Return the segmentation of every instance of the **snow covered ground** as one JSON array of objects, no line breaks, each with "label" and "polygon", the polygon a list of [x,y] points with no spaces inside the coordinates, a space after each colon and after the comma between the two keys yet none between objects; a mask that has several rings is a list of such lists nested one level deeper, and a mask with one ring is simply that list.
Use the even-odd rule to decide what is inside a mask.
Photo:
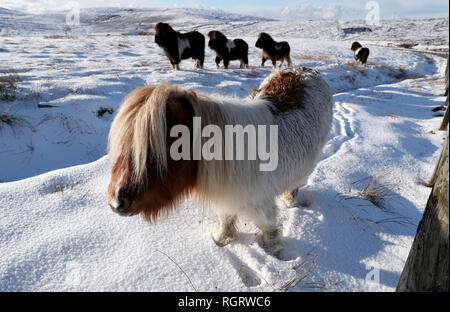
[{"label": "snow covered ground", "polygon": [[[343,29],[362,26],[362,22],[283,22],[231,15],[218,11],[187,9],[153,10],[95,9],[81,14],[81,25],[64,35],[63,15],[30,16],[0,9],[0,77],[16,72],[21,78],[16,101],[0,101],[0,112],[11,117],[12,123],[0,123],[0,291],[72,290],[213,291],[391,291],[395,289],[430,191],[421,182],[430,178],[446,133],[437,131],[441,119],[430,110],[443,104],[443,70],[446,59],[434,54],[420,53],[416,50],[448,52],[448,19],[384,21],[371,32],[351,34]],[[328,144],[308,184],[300,193],[295,208],[279,207],[285,246],[282,261],[268,254],[258,245],[256,229],[249,220],[240,220],[240,239],[223,248],[216,247],[209,235],[217,222],[215,215],[188,199],[176,211],[156,225],[149,225],[138,217],[124,218],[112,213],[106,203],[106,189],[109,179],[106,139],[110,124],[125,95],[138,86],[165,82],[219,96],[246,97],[272,69],[259,67],[261,52],[253,46],[259,31],[269,31],[278,41],[289,40],[294,65],[312,67],[319,71],[335,92],[335,117]],[[240,71],[235,61],[229,70],[215,70],[213,53],[207,48],[204,70],[193,70],[193,61],[183,61],[179,72],[171,70],[167,59],[153,42],[153,36],[131,35],[151,29],[158,20],[166,20],[184,30],[198,29],[205,34],[212,29],[222,30],[230,37],[241,36],[250,45],[250,69]],[[366,67],[355,64],[349,47],[354,39],[362,42],[372,50]]]}]

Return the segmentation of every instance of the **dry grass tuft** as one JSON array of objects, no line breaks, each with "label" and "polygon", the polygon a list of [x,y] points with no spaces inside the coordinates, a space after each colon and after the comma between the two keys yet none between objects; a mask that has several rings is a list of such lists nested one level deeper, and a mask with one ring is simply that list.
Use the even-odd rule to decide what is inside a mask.
[{"label": "dry grass tuft", "polygon": [[35,130],[34,129],[32,125],[23,118],[21,117],[15,116],[9,112],[12,106],[12,104],[10,107],[1,113],[0,114],[0,132],[4,127],[5,126],[9,126],[14,133],[16,127],[21,127],[25,126],[30,128],[33,132]]},{"label": "dry grass tuft", "polygon": [[19,84],[22,80],[18,74],[14,73],[11,73],[0,77],[0,100],[7,101],[14,101],[16,98],[17,91],[19,90]]},{"label": "dry grass tuft", "polygon": [[330,57],[326,55],[316,54],[312,55],[308,54],[300,54],[299,57],[302,61],[318,62],[329,63],[333,61]]},{"label": "dry grass tuft", "polygon": [[[383,183],[382,185],[381,181],[387,174],[373,177],[370,177],[351,183],[356,184],[369,179],[369,182],[359,191],[355,194],[342,196],[343,199],[348,200],[362,199],[370,202],[374,206],[378,208],[388,216],[384,218],[375,220],[355,215],[352,216],[352,220],[366,224],[377,232],[377,226],[380,226],[388,230],[390,229],[385,224],[397,224],[403,226],[416,226],[409,218],[393,210],[392,206],[395,202],[399,203],[401,202],[396,201],[395,194],[391,189],[394,189],[394,185]],[[368,207],[365,205],[357,204],[358,207]]]},{"label": "dry grass tuft", "polygon": [[66,187],[62,182],[63,181],[57,180],[49,192],[50,193],[59,193],[64,191]]},{"label": "dry grass tuft", "polygon": [[356,60],[355,62],[348,62],[344,64],[344,65],[352,67],[356,67],[360,66],[358,62],[357,64]]},{"label": "dry grass tuft", "polygon": [[388,110],[387,110],[386,114],[388,114],[386,115],[392,119],[394,119],[394,120],[398,118],[394,113]]},{"label": "dry grass tuft", "polygon": [[154,34],[154,31],[141,31],[136,34],[139,36],[154,36],[155,32]]},{"label": "dry grass tuft", "polygon": [[97,111],[97,117],[100,118],[105,114],[107,113],[111,115],[112,113],[113,115],[114,110],[112,108],[100,107]]},{"label": "dry grass tuft", "polygon": [[0,129],[2,128],[2,124],[5,124],[11,127],[20,120],[19,119],[19,118],[7,113],[3,113],[1,114],[0,115]]},{"label": "dry grass tuft", "polygon": [[421,79],[426,77],[426,75],[420,74],[417,74],[413,75],[408,76],[407,80],[408,79],[413,79],[411,80],[417,79]]},{"label": "dry grass tuft", "polygon": [[401,43],[403,44],[399,44],[398,47],[405,48],[405,49],[409,49],[414,48],[412,47],[419,45],[416,43]]},{"label": "dry grass tuft", "polygon": [[284,284],[280,287],[280,290],[285,291],[289,289],[291,289],[295,287],[300,283],[310,274],[316,269],[316,265],[315,261],[318,256],[318,254],[311,254],[307,259],[300,263],[293,266],[294,276],[290,279]]},{"label": "dry grass tuft", "polygon": [[62,35],[56,34],[52,34],[54,35],[47,35],[43,37],[46,39],[75,39],[79,38],[76,36]]},{"label": "dry grass tuft", "polygon": [[362,190],[358,192],[359,197],[364,199],[370,202],[375,206],[379,208],[384,211],[388,210],[387,209],[387,202],[391,199],[391,195],[390,188],[378,182],[386,175],[386,174],[374,177],[371,180]]},{"label": "dry grass tuft", "polygon": [[39,191],[40,195],[43,196],[50,194],[54,194],[59,193],[63,195],[64,191],[67,190],[71,190],[81,182],[77,181],[66,182],[62,179],[57,177],[56,181],[52,184]]}]

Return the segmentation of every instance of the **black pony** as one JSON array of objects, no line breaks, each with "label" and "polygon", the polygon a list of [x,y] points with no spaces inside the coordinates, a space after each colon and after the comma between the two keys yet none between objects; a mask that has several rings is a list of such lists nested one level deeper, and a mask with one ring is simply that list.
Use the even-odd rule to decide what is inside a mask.
[{"label": "black pony", "polygon": [[217,56],[215,60],[217,69],[219,67],[219,63],[223,60],[224,66],[227,70],[230,60],[240,60],[240,68],[248,68],[248,45],[245,41],[241,39],[237,39],[231,40],[227,38],[224,34],[219,31],[210,31],[208,35],[210,39],[208,45],[211,49],[215,51]]}]

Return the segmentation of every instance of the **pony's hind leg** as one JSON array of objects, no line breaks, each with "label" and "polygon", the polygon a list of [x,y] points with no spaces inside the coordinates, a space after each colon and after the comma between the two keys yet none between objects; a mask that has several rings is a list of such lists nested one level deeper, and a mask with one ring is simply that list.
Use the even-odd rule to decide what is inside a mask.
[{"label": "pony's hind leg", "polygon": [[254,217],[253,215],[253,220],[256,225],[262,232],[261,237],[262,247],[275,256],[279,258],[282,248],[281,233],[278,224],[277,212],[277,208],[274,202],[270,205],[268,205],[261,209],[256,209]]},{"label": "pony's hind leg", "polygon": [[203,61],[200,59],[194,59],[194,68],[201,69],[203,68]]},{"label": "pony's hind leg", "polygon": [[290,191],[287,191],[280,196],[280,198],[284,204],[288,207],[292,207],[296,202],[296,200],[299,190],[299,188],[296,188]]},{"label": "pony's hind leg", "polygon": [[235,215],[229,215],[219,214],[220,225],[213,230],[212,236],[213,240],[218,246],[222,247],[228,244],[235,238],[236,238],[238,233],[236,227],[236,219],[237,219]]},{"label": "pony's hind leg", "polygon": [[248,58],[249,57],[245,56],[241,59],[240,60],[241,66],[240,66],[241,68],[248,69]]}]

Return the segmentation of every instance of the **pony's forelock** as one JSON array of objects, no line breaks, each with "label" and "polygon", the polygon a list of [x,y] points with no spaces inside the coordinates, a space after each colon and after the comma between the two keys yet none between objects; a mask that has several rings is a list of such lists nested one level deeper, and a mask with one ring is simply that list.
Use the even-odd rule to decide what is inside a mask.
[{"label": "pony's forelock", "polygon": [[169,85],[161,85],[159,86],[148,86],[138,88],[129,95],[124,101],[117,115],[112,124],[109,135],[108,146],[108,153],[110,157],[111,166],[113,166],[121,156],[131,162],[132,172],[130,183],[135,186],[140,186],[144,185],[147,177],[147,159],[151,157],[157,173],[162,179],[167,173],[166,135],[167,133],[166,106],[167,101],[172,94],[179,92],[177,88]]}]

